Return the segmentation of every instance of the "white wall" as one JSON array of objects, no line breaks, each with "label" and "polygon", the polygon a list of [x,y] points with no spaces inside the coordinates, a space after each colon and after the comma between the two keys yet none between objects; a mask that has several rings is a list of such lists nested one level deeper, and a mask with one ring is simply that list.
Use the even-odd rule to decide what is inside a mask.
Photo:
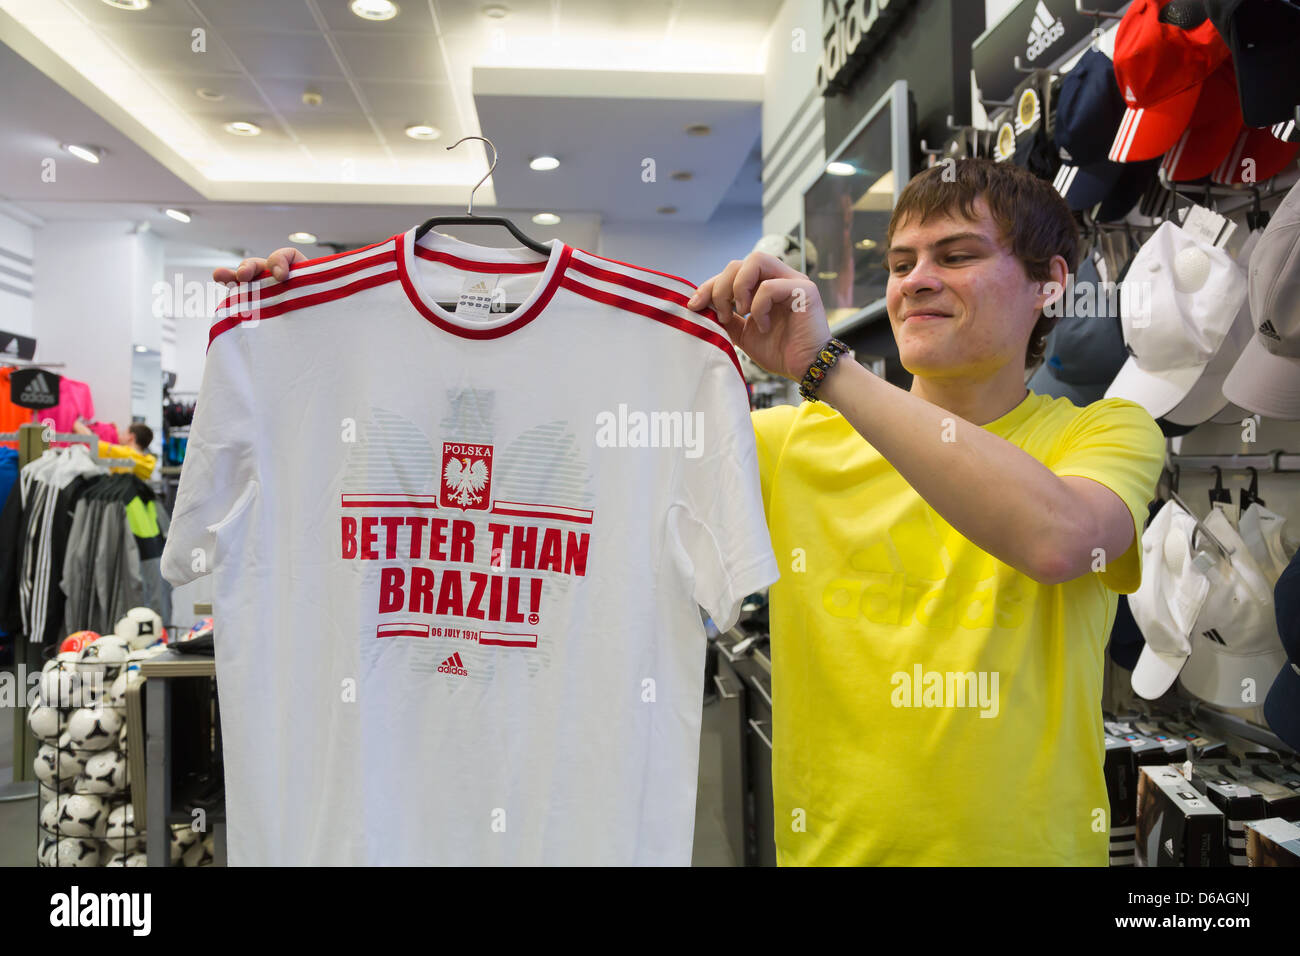
[{"label": "white wall", "polygon": [[762,221],[757,207],[721,206],[710,220],[704,224],[686,223],[605,222],[601,229],[597,254],[681,277],[698,284],[718,273],[733,259],[743,259],[762,235]]},{"label": "white wall", "polygon": [[985,24],[987,29],[993,26],[1004,15],[1018,4],[1021,0],[985,0]]},{"label": "white wall", "polygon": [[33,266],[34,232],[32,226],[0,212],[0,330],[28,336],[33,336]]},{"label": "white wall", "polygon": [[[132,420],[133,346],[138,329],[148,336],[149,302],[161,259],[157,250],[159,239],[147,233],[134,235],[130,221],[54,221],[35,231],[35,281],[33,333],[37,339],[36,360],[64,364],[61,373],[90,384],[97,420],[115,422],[121,429]],[[156,344],[160,337],[155,329],[151,337]]]},{"label": "white wall", "polygon": [[821,172],[825,162],[824,135],[824,100],[816,92],[816,71],[822,39],[821,0],[785,0],[767,36],[767,53],[762,114],[763,206],[763,233],[797,234],[802,214],[802,192]]}]

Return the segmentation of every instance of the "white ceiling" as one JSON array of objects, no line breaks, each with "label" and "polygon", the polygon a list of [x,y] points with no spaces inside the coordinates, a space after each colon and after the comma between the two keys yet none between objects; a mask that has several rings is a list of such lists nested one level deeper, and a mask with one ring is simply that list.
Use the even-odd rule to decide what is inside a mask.
[{"label": "white ceiling", "polygon": [[[99,0],[0,0],[0,74],[5,81],[3,191],[25,207],[47,202],[105,202],[290,204],[387,203],[421,209],[464,204],[470,186],[488,171],[481,143],[445,149],[463,135],[492,137],[502,155],[495,174],[475,194],[479,208],[498,202],[525,212],[540,210],[617,219],[657,218],[659,206],[677,206],[679,218],[705,221],[720,202],[757,202],[757,181],[732,190],[758,139],[765,36],[780,0],[510,0],[505,19],[485,17],[480,2],[401,0],[393,21],[367,22],[349,12],[347,0],[153,0],[144,12],[121,11]],[[93,143],[107,150],[103,164],[74,169],[59,142]],[[41,182],[25,172],[50,155],[62,158],[58,184]],[[545,150],[561,156],[561,169],[543,175],[527,169],[527,159]],[[416,142],[402,133],[413,122],[437,126],[443,135],[434,142]],[[221,128],[234,119],[260,124],[262,135],[236,138]],[[660,174],[655,184],[641,181],[642,159],[653,158]],[[687,124],[711,124],[712,136],[688,137]],[[324,97],[320,107],[302,104],[308,89]],[[220,103],[198,97],[199,88],[220,92]],[[686,184],[668,178],[677,169],[693,173]]]}]

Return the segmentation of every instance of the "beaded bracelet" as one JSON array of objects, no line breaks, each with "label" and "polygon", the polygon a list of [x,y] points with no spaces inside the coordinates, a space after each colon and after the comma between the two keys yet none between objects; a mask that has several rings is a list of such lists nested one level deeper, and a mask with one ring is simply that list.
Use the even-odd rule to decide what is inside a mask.
[{"label": "beaded bracelet", "polygon": [[818,353],[817,357],[806,373],[799,387],[799,393],[805,400],[813,402],[819,401],[816,392],[824,380],[830,369],[834,366],[840,355],[845,354],[849,351],[848,345],[833,337]]}]

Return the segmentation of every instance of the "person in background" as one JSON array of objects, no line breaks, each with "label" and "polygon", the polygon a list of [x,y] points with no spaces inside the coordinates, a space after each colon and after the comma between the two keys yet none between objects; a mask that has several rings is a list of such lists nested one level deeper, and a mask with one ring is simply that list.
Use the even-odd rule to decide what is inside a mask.
[{"label": "person in background", "polygon": [[[153,439],[153,432],[146,424],[136,422],[127,427],[128,439],[127,444],[113,444],[101,440],[98,444],[98,454],[100,458],[130,459],[130,464],[110,465],[110,472],[123,472],[132,471],[143,480],[148,480],[152,475],[157,463],[157,458],[147,450]],[[74,425],[74,431],[79,434],[88,435],[94,434],[84,421],[79,419]]]}]

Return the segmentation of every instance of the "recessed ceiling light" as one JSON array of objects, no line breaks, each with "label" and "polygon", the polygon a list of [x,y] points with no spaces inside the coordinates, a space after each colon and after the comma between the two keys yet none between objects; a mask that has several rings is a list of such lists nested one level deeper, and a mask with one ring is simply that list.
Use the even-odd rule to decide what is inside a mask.
[{"label": "recessed ceiling light", "polygon": [[489,4],[481,7],[481,13],[486,17],[494,19],[504,19],[509,15],[510,11],[506,5],[502,4]]},{"label": "recessed ceiling light", "polygon": [[389,0],[352,0],[350,7],[351,11],[360,18],[375,21],[382,21],[394,18],[399,12],[397,5]]},{"label": "recessed ceiling light", "polygon": [[535,157],[529,161],[529,168],[536,171],[548,171],[557,168],[560,163],[557,157],[543,155]]},{"label": "recessed ceiling light", "polygon": [[147,352],[149,350],[145,346],[137,345],[135,347],[135,351],[141,353]]},{"label": "recessed ceiling light", "polygon": [[254,136],[259,135],[262,130],[259,126],[253,123],[242,121],[236,121],[225,123],[224,129],[231,134],[242,136]]},{"label": "recessed ceiling light", "polygon": [[693,124],[685,127],[685,132],[689,135],[696,136],[709,135],[712,127],[707,124]]},{"label": "recessed ceiling light", "polygon": [[317,241],[317,236],[308,232],[299,231],[289,234],[288,238],[290,242],[297,244],[315,244]]},{"label": "recessed ceiling light", "polygon": [[188,212],[172,208],[167,208],[164,211],[167,216],[179,222],[185,223],[189,223],[192,218]]},{"label": "recessed ceiling light", "polygon": [[405,134],[410,138],[423,141],[435,140],[441,136],[441,129],[427,125],[417,124],[409,126],[405,129]]},{"label": "recessed ceiling light", "polygon": [[690,171],[676,171],[671,173],[670,178],[676,181],[687,181],[692,179],[693,175]]},{"label": "recessed ceiling light", "polygon": [[826,167],[826,172],[832,175],[841,176],[853,175],[856,171],[855,167],[849,163],[836,161],[828,163]]},{"label": "recessed ceiling light", "polygon": [[95,164],[99,163],[104,152],[102,148],[90,145],[66,144],[62,144],[62,147],[71,154],[84,161]]},{"label": "recessed ceiling light", "polygon": [[553,213],[545,212],[532,215],[532,221],[539,225],[555,225],[561,222],[561,217]]},{"label": "recessed ceiling light", "polygon": [[657,213],[668,215],[677,213],[677,208],[673,206],[664,206],[657,209]]},{"label": "recessed ceiling light", "polygon": [[825,272],[817,272],[817,279],[828,280],[838,278],[838,272],[832,271]]},{"label": "recessed ceiling light", "polygon": [[304,105],[310,107],[320,107],[323,103],[323,96],[318,90],[305,90],[302,95],[301,100]]},{"label": "recessed ceiling light", "polygon": [[204,88],[200,88],[195,90],[196,95],[207,101],[216,102],[224,99],[224,94],[212,89]]},{"label": "recessed ceiling light", "polygon": [[102,1],[113,8],[129,11],[141,11],[149,6],[150,0],[104,0]]},{"label": "recessed ceiling light", "polygon": [[865,251],[869,251],[877,247],[877,241],[867,238],[858,241],[854,243],[854,248]]}]

